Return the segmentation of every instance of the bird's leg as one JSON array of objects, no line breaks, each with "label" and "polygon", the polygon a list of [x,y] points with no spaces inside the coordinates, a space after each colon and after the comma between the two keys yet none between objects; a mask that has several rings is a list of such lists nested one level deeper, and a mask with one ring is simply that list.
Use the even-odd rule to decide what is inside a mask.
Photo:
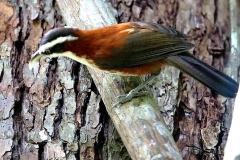
[{"label": "bird's leg", "polygon": [[114,105],[113,107],[117,106],[117,105],[125,103],[129,101],[135,97],[137,97],[145,95],[149,92],[147,91],[139,91],[155,78],[158,76],[156,75],[151,75],[147,80],[143,82],[138,86],[130,91],[129,93],[125,95],[121,95],[116,98],[119,98],[124,97],[115,104]]}]

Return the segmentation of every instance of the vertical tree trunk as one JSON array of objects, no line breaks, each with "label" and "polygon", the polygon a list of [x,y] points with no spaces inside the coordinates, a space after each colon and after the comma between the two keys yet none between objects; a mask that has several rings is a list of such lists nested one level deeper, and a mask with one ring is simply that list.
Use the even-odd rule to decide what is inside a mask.
[{"label": "vertical tree trunk", "polygon": [[0,131],[1,135],[0,140],[0,157],[4,159],[10,158],[17,159],[98,159],[102,159],[102,150],[105,140],[103,130],[100,132],[108,118],[104,109],[99,95],[86,68],[84,66],[65,58],[41,60],[40,65],[36,67],[31,72],[28,67],[28,62],[32,53],[37,50],[39,42],[46,31],[52,28],[64,25],[54,0],[47,0],[45,1],[17,1],[14,3],[9,3],[5,0],[0,2],[0,70],[0,107],[1,117],[0,121],[1,127]]},{"label": "vertical tree trunk", "polygon": [[[28,62],[32,53],[37,50],[39,42],[46,31],[52,28],[65,25],[59,12],[58,7],[54,0],[38,1],[17,1],[11,2],[4,0],[0,2],[0,136],[0,159],[125,159],[130,159],[108,115],[97,90],[85,66],[84,66],[66,58],[50,59],[41,60],[40,65],[35,67],[33,71],[28,70]],[[222,158],[231,117],[232,101],[216,94],[186,75],[175,69],[167,67],[163,69],[157,81],[150,87],[154,92],[161,112],[167,125],[172,132],[179,149],[182,154],[183,159],[201,159]],[[198,0],[194,2],[174,0],[168,1],[139,0],[117,1],[111,0],[112,5],[117,8],[119,22],[134,21],[143,21],[161,23],[174,27],[183,32],[193,35],[197,35],[197,39],[193,41],[197,47],[193,50],[193,54],[219,69],[224,71],[233,77],[237,78],[237,68],[239,61],[230,55],[230,14],[228,1],[216,1]],[[68,12],[78,12],[78,5],[70,2],[67,4],[77,8]]]}]

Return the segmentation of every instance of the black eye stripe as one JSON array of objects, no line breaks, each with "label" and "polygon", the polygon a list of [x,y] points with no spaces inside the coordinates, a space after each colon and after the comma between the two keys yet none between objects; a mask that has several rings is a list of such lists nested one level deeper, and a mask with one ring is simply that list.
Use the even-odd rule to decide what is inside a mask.
[{"label": "black eye stripe", "polygon": [[[59,53],[63,52],[63,44],[57,44],[52,47],[48,49],[49,53],[49,54],[54,53]],[[47,51],[46,49],[45,53]],[[47,54],[48,54],[48,53],[47,52]]]}]

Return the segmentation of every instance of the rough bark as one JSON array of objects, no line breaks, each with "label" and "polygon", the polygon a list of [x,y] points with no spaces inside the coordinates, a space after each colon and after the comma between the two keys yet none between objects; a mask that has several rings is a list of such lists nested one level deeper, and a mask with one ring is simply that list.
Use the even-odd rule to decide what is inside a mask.
[{"label": "rough bark", "polygon": [[[109,118],[90,75],[85,67],[66,58],[50,59],[42,59],[39,66],[35,67],[32,73],[28,68],[28,62],[32,53],[37,50],[39,42],[46,31],[52,28],[65,25],[53,0],[39,1],[13,1],[1,0],[0,5],[0,138],[0,159],[130,159],[121,141],[117,132]],[[187,76],[172,68],[164,68],[159,77],[150,87],[154,94],[163,117],[168,127],[173,134],[184,159],[222,159],[225,144],[231,118],[232,106],[232,101],[217,95]],[[140,1],[126,0],[122,1],[110,0],[116,8],[119,22],[132,21],[141,21],[156,22],[175,27],[182,32],[197,35],[198,39],[193,41],[197,46],[192,53],[219,69],[224,71],[236,79],[239,65],[239,52],[230,52],[231,45],[230,40],[230,26],[234,20],[230,23],[229,1],[213,1],[205,0],[191,1],[165,0],[161,1],[147,0]],[[101,26],[105,24],[98,21],[98,17],[90,22],[85,16],[80,19],[84,24],[94,24],[84,27],[89,30],[93,26]],[[85,10],[79,10],[77,3],[68,3],[68,8],[76,8],[68,11],[70,13],[81,12]],[[132,111],[140,111],[137,107],[130,108],[126,107],[124,112],[119,112],[125,117]],[[154,107],[155,114],[159,117],[158,110]],[[67,25],[75,26],[75,20]],[[99,14],[96,10],[92,15]],[[130,89],[126,86],[125,91]],[[116,108],[115,113],[120,110]],[[126,83],[121,82],[120,86]],[[136,85],[135,81],[131,86]],[[140,110],[145,111],[146,107]],[[96,76],[105,76],[100,74]]]},{"label": "rough bark", "polygon": [[[101,150],[104,142],[104,134],[100,132],[104,123],[107,119],[106,112],[99,113],[101,104],[99,95],[86,68],[68,59],[62,58],[41,60],[40,65],[35,67],[33,71],[28,70],[28,62],[32,53],[37,50],[40,41],[44,33],[48,30],[55,27],[64,26],[62,19],[58,11],[55,1],[51,0],[43,1],[29,1],[16,1],[12,3],[5,1],[0,1],[0,73],[0,107],[1,117],[0,121],[1,127],[0,150],[0,157],[3,159],[13,158],[11,159],[87,159],[102,158]],[[100,136],[101,142],[97,141]]]}]

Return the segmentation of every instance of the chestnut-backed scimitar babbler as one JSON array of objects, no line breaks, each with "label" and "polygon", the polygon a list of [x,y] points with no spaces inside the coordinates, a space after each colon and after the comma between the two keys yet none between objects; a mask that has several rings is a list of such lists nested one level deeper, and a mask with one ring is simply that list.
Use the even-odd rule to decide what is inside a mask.
[{"label": "chestnut-backed scimitar babbler", "polygon": [[234,98],[238,90],[238,83],[228,76],[202,61],[194,57],[187,51],[195,46],[184,39],[191,37],[174,29],[158,24],[139,22],[131,22],[129,23],[124,23],[91,30],[82,30],[75,28],[58,28],[48,31],[43,38],[38,51],[32,55],[29,65],[30,69],[42,57],[58,57],[63,56],[68,57],[85,65],[103,70],[111,73],[130,76],[134,76],[148,74],[150,73],[154,75],[158,74],[163,65],[168,65],[176,67],[199,81],[211,89],[226,97]]}]

